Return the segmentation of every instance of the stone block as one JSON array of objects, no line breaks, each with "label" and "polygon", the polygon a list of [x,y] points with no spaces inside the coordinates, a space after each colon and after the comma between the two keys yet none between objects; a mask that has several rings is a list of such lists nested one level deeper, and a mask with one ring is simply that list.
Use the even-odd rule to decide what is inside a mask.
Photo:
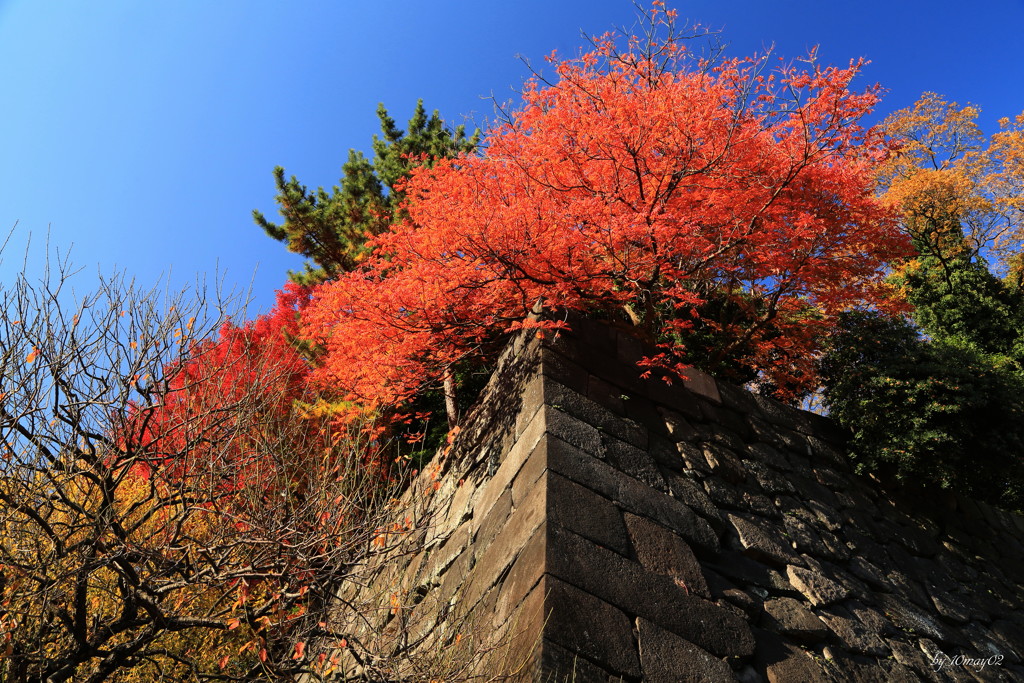
[{"label": "stone block", "polygon": [[773,633],[757,629],[755,633],[757,644],[755,656],[755,667],[769,683],[831,683],[832,678],[808,653]]},{"label": "stone block", "polygon": [[690,391],[718,404],[722,404],[722,398],[719,389],[718,384],[714,378],[707,374],[693,368],[686,370],[686,376],[684,379],[684,386]]},{"label": "stone block", "polygon": [[547,548],[547,529],[543,526],[538,528],[514,561],[511,569],[504,579],[495,589],[497,596],[492,619],[493,626],[500,627],[507,621],[517,608],[536,586],[545,572]]},{"label": "stone block", "polygon": [[829,627],[846,649],[859,654],[881,657],[888,657],[891,652],[881,637],[881,633],[862,621],[856,618],[848,611],[838,606],[819,610],[818,615]]},{"label": "stone block", "polygon": [[644,448],[647,444],[647,435],[645,429],[624,416],[614,413],[598,403],[572,390],[549,378],[544,378],[544,399],[546,404],[605,432],[636,447]]},{"label": "stone block", "polygon": [[679,585],[695,595],[707,598],[711,597],[699,563],[688,545],[679,536],[668,529],[646,518],[626,513],[625,522],[639,563],[645,570],[670,577]]},{"label": "stone block", "polygon": [[713,474],[721,477],[732,484],[740,484],[747,480],[748,473],[738,457],[727,448],[716,443],[704,443],[703,448],[703,454]]},{"label": "stone block", "polygon": [[591,662],[577,653],[572,652],[550,640],[546,639],[541,643],[541,674],[536,680],[540,683],[621,683],[622,678]]},{"label": "stone block", "polygon": [[583,486],[554,472],[549,472],[547,476],[548,494],[548,521],[558,524],[600,545],[610,549],[624,556],[630,556],[630,542],[621,512],[611,501]]},{"label": "stone block", "polygon": [[686,540],[711,550],[718,550],[718,538],[707,522],[700,518],[686,505],[664,493],[656,491],[588,454],[556,438],[548,438],[546,445],[549,469],[570,479],[616,502],[626,510],[650,517],[681,534]]},{"label": "stone block", "polygon": [[547,423],[547,430],[549,434],[595,457],[603,457],[603,448],[600,431],[596,427],[573,416],[556,407],[548,405],[544,407]]},{"label": "stone block", "polygon": [[482,517],[476,517],[471,521],[474,527],[474,536],[473,540],[474,550],[478,554],[484,551],[496,535],[506,524],[512,512],[512,491],[507,487],[490,508],[486,515]]},{"label": "stone block", "polygon": [[604,458],[611,466],[659,491],[667,491],[667,486],[653,459],[646,451],[604,433],[602,439],[602,453]]},{"label": "stone block", "polygon": [[845,587],[821,573],[790,564],[786,568],[790,584],[799,591],[816,607],[828,605],[844,599],[849,596],[849,591]]},{"label": "stone block", "polygon": [[552,379],[566,387],[577,391],[583,394],[587,394],[590,380],[590,372],[580,364],[571,360],[563,354],[557,353],[549,349],[545,349],[542,353],[542,362],[541,371],[544,377]]},{"label": "stone block", "polygon": [[472,607],[488,588],[496,582],[526,545],[536,529],[546,522],[547,484],[543,475],[538,486],[527,497],[521,507],[514,509],[506,524],[482,553],[477,555],[472,574],[462,597],[467,607]]},{"label": "stone block", "polygon": [[546,592],[545,600],[548,618],[544,628],[545,639],[558,644],[569,652],[600,664],[614,672],[636,677],[640,675],[639,653],[633,633],[632,622],[622,611],[593,595],[555,577],[545,576],[540,585]]},{"label": "stone block", "polygon": [[737,534],[744,553],[750,557],[779,566],[783,566],[800,561],[797,555],[793,552],[778,526],[756,517],[749,515],[742,515],[734,513],[726,513],[726,519],[734,528]]},{"label": "stone block", "polygon": [[650,620],[719,657],[750,655],[753,650],[753,640],[745,620],[728,611],[689,593],[669,577],[645,571],[640,565],[594,544],[571,532],[552,525],[551,529],[548,572],[630,613]]},{"label": "stone block", "polygon": [[485,516],[495,501],[504,493],[543,437],[547,428],[545,410],[537,410],[529,424],[514,444],[491,477],[479,485],[480,492],[473,505],[474,518]]},{"label": "stone block", "polygon": [[713,656],[699,647],[641,617],[637,620],[638,628],[641,665],[643,670],[643,680],[647,683],[702,683],[707,681],[726,682],[735,680],[731,667],[723,660]]},{"label": "stone block", "polygon": [[764,603],[765,617],[763,621],[763,627],[767,630],[784,635],[803,642],[817,642],[823,640],[827,637],[829,630],[825,623],[799,601],[791,598],[783,598],[770,599]]}]

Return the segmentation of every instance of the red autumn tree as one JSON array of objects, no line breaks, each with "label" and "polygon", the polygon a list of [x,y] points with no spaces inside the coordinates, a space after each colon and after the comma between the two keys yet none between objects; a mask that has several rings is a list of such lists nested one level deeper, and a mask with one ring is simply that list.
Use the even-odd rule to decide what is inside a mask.
[{"label": "red autumn tree", "polygon": [[[885,153],[880,135],[858,124],[878,100],[877,87],[854,93],[849,86],[863,64],[823,68],[813,62],[766,73],[766,59],[731,60],[712,65],[690,56],[673,29],[673,14],[656,9],[649,16],[665,38],[597,38],[592,51],[572,60],[549,58],[557,78],[528,82],[522,105],[486,135],[481,152],[418,170],[406,188],[409,219],[374,241],[375,253],[362,269],[320,286],[304,317],[307,332],[328,350],[316,379],[367,402],[399,403],[473,353],[491,334],[519,327],[539,300],[545,308],[609,311],[667,351],[657,362],[664,368],[686,371],[689,333],[698,327],[715,334],[709,363],[738,360],[789,392],[808,387],[818,336],[844,308],[885,303],[878,278],[888,260],[907,249],[891,215],[875,198],[874,169]],[[714,300],[737,314],[716,319],[703,313]]]},{"label": "red autumn tree", "polygon": [[[160,384],[150,387],[151,402],[135,407],[125,424],[120,437],[124,444],[145,454],[140,461],[162,471],[161,478],[172,480],[184,477],[217,475],[225,491],[274,476],[274,464],[248,454],[266,449],[251,448],[252,441],[303,433],[301,429],[289,429],[289,422],[296,420],[296,402],[308,397],[309,363],[298,353],[292,340],[298,329],[298,313],[309,293],[292,283],[279,292],[274,310],[242,326],[224,323],[216,338],[190,342],[188,328],[175,330],[175,343],[192,344],[183,361],[166,368]],[[250,406],[245,412],[237,410],[238,404]]]}]

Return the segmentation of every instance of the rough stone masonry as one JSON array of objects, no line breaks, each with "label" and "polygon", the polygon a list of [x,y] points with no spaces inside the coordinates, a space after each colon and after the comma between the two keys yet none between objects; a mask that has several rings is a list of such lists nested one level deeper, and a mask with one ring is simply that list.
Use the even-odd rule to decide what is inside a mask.
[{"label": "rough stone masonry", "polygon": [[1024,518],[959,497],[902,498],[853,473],[843,451],[843,435],[833,423],[694,372],[685,384],[641,379],[636,363],[647,351],[636,339],[594,320],[572,319],[572,331],[540,339],[526,332],[506,350],[482,400],[450,448],[424,469],[397,511],[411,529],[366,567],[371,579],[342,589],[338,619],[384,656],[401,651],[409,666],[450,666],[452,671],[502,674],[521,681],[802,681],[1024,681]]}]

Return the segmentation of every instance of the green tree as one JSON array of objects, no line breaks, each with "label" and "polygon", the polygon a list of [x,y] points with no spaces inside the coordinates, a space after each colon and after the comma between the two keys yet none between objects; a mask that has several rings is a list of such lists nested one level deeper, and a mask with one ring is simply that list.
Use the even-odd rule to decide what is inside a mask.
[{"label": "green tree", "polygon": [[436,110],[428,117],[420,99],[405,131],[399,129],[382,104],[377,109],[382,135],[373,137],[374,160],[370,160],[353,148],[342,168],[342,179],[328,191],[321,186],[312,192],[294,176],[286,179],[285,170],[279,166],[274,169],[278,209],[283,221],[279,224],[271,222],[258,210],[253,211],[254,220],[271,237],[286,244],[288,249],[309,258],[302,272],[289,272],[291,279],[300,284],[311,285],[333,278],[340,273],[352,270],[367,254],[366,239],[385,231],[401,214],[402,182],[415,167],[430,167],[440,158],[450,158],[474,150],[480,137],[478,131],[468,138],[464,126],[448,128]]},{"label": "green tree", "polygon": [[1024,503],[1024,379],[1003,356],[980,352],[975,345],[946,340],[929,341],[907,320],[865,312],[851,312],[842,318],[820,367],[825,386],[823,398],[830,415],[852,430],[850,449],[859,471],[875,473],[887,478],[955,489],[976,498],[1019,510]]},{"label": "green tree", "polygon": [[[915,238],[919,256],[902,267],[892,278],[913,308],[912,318],[931,340],[959,346],[969,346],[981,353],[1001,357],[1018,372],[1024,370],[1024,295],[1019,286],[1009,280],[1000,279],[993,274],[984,260],[964,244],[954,247],[944,247]],[[961,234],[958,227],[947,241],[954,242]]]}]

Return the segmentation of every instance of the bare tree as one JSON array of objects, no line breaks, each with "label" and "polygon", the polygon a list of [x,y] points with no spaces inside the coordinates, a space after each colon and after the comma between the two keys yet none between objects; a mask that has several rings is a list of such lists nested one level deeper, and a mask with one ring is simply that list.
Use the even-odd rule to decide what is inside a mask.
[{"label": "bare tree", "polygon": [[303,649],[306,638],[331,638],[329,597],[373,547],[389,495],[388,483],[364,465],[368,446],[355,429],[339,435],[327,418],[273,391],[283,371],[275,358],[249,351],[228,359],[215,355],[217,333],[225,320],[223,302],[207,302],[206,291],[169,295],[159,290],[144,291],[121,276],[101,280],[95,293],[76,298],[71,289],[73,274],[66,260],[57,260],[36,283],[22,275],[0,295],[0,681],[279,679],[318,669]]}]

